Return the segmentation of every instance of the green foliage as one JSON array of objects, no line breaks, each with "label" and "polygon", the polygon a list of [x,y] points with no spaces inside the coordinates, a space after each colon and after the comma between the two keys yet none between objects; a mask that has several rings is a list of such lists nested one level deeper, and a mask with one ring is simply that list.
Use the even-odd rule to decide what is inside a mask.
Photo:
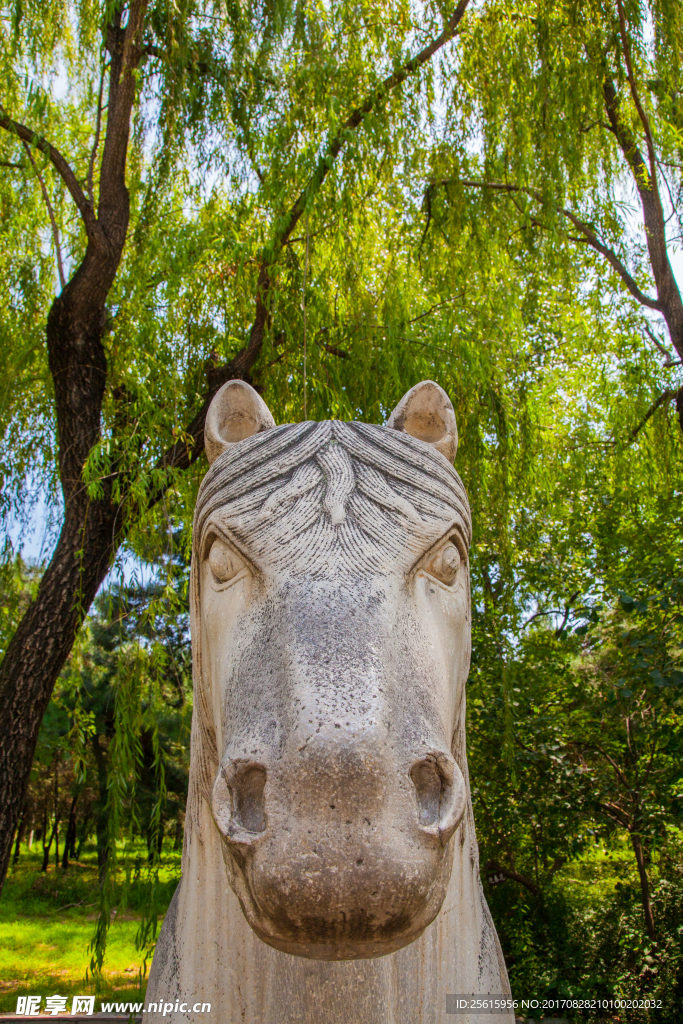
[{"label": "green foliage", "polygon": [[39,567],[26,565],[20,556],[13,554],[9,545],[4,553],[5,557],[0,563],[0,655],[4,654],[6,647],[37,588],[41,572]]},{"label": "green foliage", "polygon": [[[100,914],[92,961],[99,968],[120,877],[134,879],[141,835],[150,853],[144,869],[148,898],[138,940],[149,951],[155,933],[159,836],[170,819],[181,824],[190,699],[184,563],[190,550],[192,511],[204,460],[174,478],[151,510],[148,497],[169,483],[158,458],[185,433],[215,370],[244,346],[253,322],[260,265],[273,257],[264,346],[251,378],[280,422],[337,417],[383,422],[403,393],[421,378],[438,380],[454,401],[461,438],[457,464],[473,505],[473,656],[467,729],[484,877],[500,877],[489,893],[515,987],[561,993],[661,992],[672,1021],[680,1011],[681,608],[681,442],[672,402],[682,371],[651,345],[650,332],[665,346],[666,336],[611,262],[589,245],[566,211],[596,232],[642,291],[652,291],[651,253],[633,211],[633,179],[604,111],[604,82],[613,82],[624,121],[643,147],[642,123],[628,79],[617,4],[555,0],[511,5],[489,0],[469,9],[458,38],[376,107],[345,144],[321,188],[314,176],[346,118],[410,54],[440,31],[445,7],[392,0],[316,5],[156,0],[149,8],[128,172],[132,221],[124,259],[108,300],[108,377],[101,436],[85,471],[92,496],[112,471],[130,552],[162,567],[153,588],[113,589],[101,599],[59,684],[38,745],[32,814],[44,824],[64,818],[76,791],[82,828],[98,834]],[[83,256],[86,237],[63,185],[38,149],[3,131],[0,141],[0,273],[8,295],[0,310],[2,523],[28,522],[40,489],[58,509],[54,409],[43,326],[58,283],[54,253],[59,245],[67,276]],[[100,109],[105,3],[4,5],[0,28],[3,108],[63,150],[87,189]],[[668,0],[624,4],[635,80],[656,144],[671,239],[679,234],[683,129],[680,99],[681,5]],[[2,651],[36,582],[7,546],[2,564]],[[647,937],[634,840],[640,844],[657,936]],[[284,217],[306,189],[305,214],[278,256]],[[603,853],[624,881],[601,885]],[[40,771],[54,781],[56,800],[35,786]]]},{"label": "green foliage", "polygon": [[[654,907],[666,940],[657,948],[643,934],[639,883],[631,864],[630,850],[617,843],[604,848],[591,845],[581,857],[559,875],[544,890],[542,900],[537,900],[526,890],[506,883],[487,886],[487,895],[505,951],[512,985],[516,998],[561,999],[661,999],[663,1005],[650,1016],[640,1011],[621,1011],[620,1018],[627,1021],[655,1020],[673,1024],[680,1018],[683,945],[680,928],[683,886],[680,870],[671,878],[660,878],[653,888]],[[571,1010],[562,1015],[590,1020],[591,1014],[571,1014]]]},{"label": "green foliage", "polygon": [[[477,609],[473,624],[474,651],[469,690],[470,765],[484,876],[516,993],[540,992],[550,998],[626,997],[662,998],[665,1011],[652,1019],[678,1021],[682,1010],[683,952],[679,913],[683,891],[681,844],[683,766],[679,751],[683,714],[683,635],[679,484],[677,468],[667,460],[638,464],[644,450],[602,443],[597,460],[590,447],[568,442],[556,420],[556,441],[566,473],[556,493],[524,504],[513,516],[513,540],[503,560],[482,551],[473,565]],[[591,429],[603,430],[613,410],[594,404],[590,410]],[[588,424],[574,421],[573,435],[586,438]],[[646,904],[652,913],[654,934],[648,935]]]},{"label": "green foliage", "polygon": [[[427,66],[347,138],[344,150],[274,268],[265,349],[254,375],[279,422],[302,418],[306,347],[308,415],[381,419],[419,376],[434,375],[455,397],[477,486],[502,497],[512,475],[523,475],[539,442],[532,392],[553,393],[562,368],[588,388],[608,349],[642,363],[643,318],[599,256],[568,238],[559,208],[570,202],[611,240],[627,239],[623,202],[623,166],[599,108],[605,59],[617,74],[614,9],[551,2],[516,9],[490,2],[468,13],[460,38],[443,54],[439,70]],[[245,343],[253,319],[259,262],[277,237],[282,218],[310,179],[320,155],[349,112],[441,22],[438,8],[336,3],[324,8],[254,4],[245,8],[189,2],[151,5],[145,42],[152,52],[143,66],[129,170],[132,224],[124,261],[109,298],[108,387],[102,443],[91,455],[87,474],[96,495],[100,478],[116,465],[136,545],[149,529],[148,493],[165,480],[157,466],[160,454],[182,434],[206,387],[207,374]],[[10,167],[2,177],[6,205],[4,277],[13,297],[0,338],[8,386],[1,418],[5,510],[26,516],[28,480],[55,491],[54,426],[42,328],[56,281],[46,253],[54,241],[34,168],[17,138],[5,132],[0,142]],[[42,7],[9,14],[1,55],[9,87],[3,105],[62,149],[86,180],[97,125],[99,81],[105,55],[98,39],[103,9],[89,3],[69,12],[57,5],[45,22]],[[680,25],[675,5],[653,8],[661,42],[650,50],[638,34],[648,15],[631,9],[642,81],[655,83],[650,100],[664,159],[678,159],[671,73]],[[84,236],[59,179],[36,150],[33,157],[51,196],[68,274],[83,254]],[[622,381],[623,439],[659,386],[653,360],[651,381]],[[464,189],[458,180],[483,176],[531,185],[546,196],[541,213],[535,200]],[[198,475],[179,475],[167,499],[178,519],[188,524]],[[114,397],[126,396],[126,423],[114,422]],[[623,259],[646,255],[636,238]],[[499,444],[506,460],[490,457]]]}]

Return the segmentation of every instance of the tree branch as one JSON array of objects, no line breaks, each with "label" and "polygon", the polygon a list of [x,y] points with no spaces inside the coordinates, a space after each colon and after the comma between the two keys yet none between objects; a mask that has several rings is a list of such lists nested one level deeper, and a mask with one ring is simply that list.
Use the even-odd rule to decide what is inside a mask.
[{"label": "tree branch", "polygon": [[435,311],[446,305],[448,305],[454,300],[445,300],[432,305],[429,309],[415,317],[407,321],[409,325],[415,323],[425,318]]},{"label": "tree branch", "polygon": [[621,0],[616,0],[619,20],[621,43],[625,61],[631,94],[644,130],[649,157],[651,186],[656,195],[661,209],[661,204],[656,177],[656,157],[651,129],[648,117],[642,105],[638,91],[633,70],[625,14]]},{"label": "tree branch", "polygon": [[540,617],[557,614],[557,615],[562,614],[562,609],[552,609],[547,611],[539,611],[535,613],[528,619],[524,622],[521,628],[523,629],[527,627],[531,622]]},{"label": "tree branch", "polygon": [[469,4],[470,0],[460,0],[452,15],[445,24],[443,31],[414,57],[386,78],[347,118],[339,131],[328,143],[324,154],[319,158],[316,167],[307,184],[283,221],[274,241],[273,248],[279,250],[291,233],[302,214],[309,200],[316,194],[349,136],[387,96],[430,60],[435,53],[454,37]]},{"label": "tree branch", "polygon": [[571,607],[573,603],[579,595],[580,591],[578,591],[573,594],[565,606],[564,617],[560,626],[555,633],[555,638],[559,639],[566,625],[570,612]]},{"label": "tree branch", "polygon": [[632,825],[631,820],[627,814],[617,805],[610,802],[598,803],[598,808],[607,816],[630,832]]},{"label": "tree branch", "polygon": [[0,104],[0,127],[15,135],[25,143],[34,146],[46,155],[64,182],[81,215],[88,238],[96,244],[102,244],[104,239],[93,209],[70,166],[58,149],[50,144],[44,137],[39,136],[26,126],[12,119],[5,113],[4,109]]},{"label": "tree branch", "polygon": [[654,333],[646,323],[644,327],[647,334],[664,357],[664,361],[662,363],[662,368],[671,368],[681,364],[683,360],[671,360],[671,353],[663,346]]},{"label": "tree branch", "polygon": [[[613,250],[600,241],[591,227],[580,219],[570,209],[559,207],[560,211],[581,233],[588,244],[598,252],[605,257],[622,279],[631,293],[641,305],[662,312],[662,303],[643,293],[629,272]],[[461,179],[453,183],[461,184],[466,187],[476,187],[511,193],[525,193],[541,204],[545,199],[540,191],[529,187],[518,186],[507,183],[494,181],[482,181]],[[449,180],[438,184],[450,184]]]},{"label": "tree branch", "polygon": [[666,389],[651,405],[641,420],[632,431],[628,434],[627,444],[632,443],[640,432],[660,406],[676,398],[678,393],[676,390]]},{"label": "tree branch", "polygon": [[535,897],[539,897],[539,888],[532,880],[521,874],[513,870],[504,867],[494,860],[491,860],[486,863],[485,871],[488,875],[492,872],[501,874],[506,878],[517,882],[527,888]]},{"label": "tree branch", "polygon": [[104,84],[105,67],[104,64],[101,71],[98,95],[96,126],[94,139],[89,161],[86,187],[91,206],[94,208],[94,198],[93,181],[95,161],[100,139],[101,128],[102,103]]},{"label": "tree branch", "polygon": [[550,870],[550,879],[552,879],[557,872],[562,868],[567,861],[568,858],[563,856],[557,856],[554,860]]},{"label": "tree branch", "polygon": [[123,244],[128,224],[129,198],[125,180],[125,171],[130,131],[130,116],[136,93],[136,71],[143,56],[142,39],[146,11],[150,0],[132,0],[127,6],[127,22],[125,28],[121,28],[122,10],[117,9],[106,31],[106,46],[111,58],[109,68],[109,86],[105,138],[100,169],[100,182],[98,202],[98,219],[106,235],[114,240],[115,245]]},{"label": "tree branch", "polygon": [[65,278],[63,266],[59,230],[50,198],[43,178],[34,160],[29,144],[24,141],[23,144],[29,159],[38,179],[51,224],[56,254],[57,266],[61,289],[63,290],[65,286]]},{"label": "tree branch", "polygon": [[142,49],[142,56],[151,56],[157,59],[165,61],[169,59],[166,52],[152,44],[145,44]]},{"label": "tree branch", "polygon": [[584,236],[589,245],[604,256],[622,279],[631,293],[643,306],[662,312],[661,302],[643,293],[624,265],[613,250],[600,241],[588,224],[579,219],[570,210],[562,208],[562,212]]},{"label": "tree branch", "polygon": [[626,789],[630,789],[628,781],[622,770],[615,760],[598,744],[583,743],[582,746],[587,749],[591,749],[598,752],[611,766],[615,772],[617,778]]},{"label": "tree branch", "polygon": [[[679,355],[683,358],[683,301],[668,257],[665,222],[657,183],[655,155],[648,120],[646,134],[651,166],[650,174],[629,126],[622,121],[619,97],[611,80],[606,76],[603,85],[603,95],[610,126],[628,164],[640,198],[646,239],[651,267],[657,290],[658,302],[657,307],[664,316],[672,342]],[[635,79],[631,88],[635,91]],[[639,98],[636,105],[640,106]]]},{"label": "tree branch", "polygon": [[346,359],[350,358],[350,353],[332,344],[317,340],[317,345],[330,354],[340,358]]},{"label": "tree branch", "polygon": [[664,357],[664,365],[671,362],[670,354],[662,344],[647,324],[645,326],[646,332],[652,341]]}]

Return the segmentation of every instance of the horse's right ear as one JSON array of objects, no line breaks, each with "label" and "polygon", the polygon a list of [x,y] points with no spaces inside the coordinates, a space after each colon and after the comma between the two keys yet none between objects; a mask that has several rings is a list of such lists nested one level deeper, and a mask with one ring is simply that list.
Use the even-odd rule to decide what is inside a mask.
[{"label": "horse's right ear", "polygon": [[233,444],[275,426],[273,417],[264,401],[252,387],[244,381],[235,379],[228,382],[221,387],[212,400],[205,420],[204,435],[205,451],[210,464]]},{"label": "horse's right ear", "polygon": [[406,393],[391,414],[387,423],[388,427],[406,433],[429,444],[444,455],[447,460],[452,463],[456,456],[458,444],[458,435],[455,414],[450,398],[440,386],[431,380],[426,380],[417,384]]}]

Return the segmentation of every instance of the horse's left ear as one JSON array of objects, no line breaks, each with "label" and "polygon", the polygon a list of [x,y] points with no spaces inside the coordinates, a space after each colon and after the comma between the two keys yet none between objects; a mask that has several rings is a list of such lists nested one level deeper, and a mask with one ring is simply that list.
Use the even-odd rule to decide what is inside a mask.
[{"label": "horse's left ear", "polygon": [[387,423],[388,427],[404,432],[431,445],[440,452],[452,463],[457,453],[458,439],[456,420],[452,403],[443,389],[433,381],[426,380],[417,384],[405,394],[393,411]]},{"label": "horse's left ear", "polygon": [[235,379],[228,382],[222,386],[213,398],[206,416],[204,431],[205,450],[210,464],[233,444],[275,426],[273,417],[264,401],[252,387],[244,381]]}]

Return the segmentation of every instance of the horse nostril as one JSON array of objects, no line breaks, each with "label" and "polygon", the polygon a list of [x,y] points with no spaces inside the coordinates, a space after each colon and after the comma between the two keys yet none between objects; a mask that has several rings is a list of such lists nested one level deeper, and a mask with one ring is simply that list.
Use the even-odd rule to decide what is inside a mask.
[{"label": "horse nostril", "polygon": [[264,802],[264,789],[266,781],[266,771],[261,765],[248,764],[242,767],[238,767],[231,779],[226,779],[233,795],[233,821],[247,831],[256,833],[265,831],[266,821]]},{"label": "horse nostril", "polygon": [[250,842],[254,836],[265,831],[267,823],[265,809],[264,792],[266,781],[266,769],[261,765],[244,759],[236,759],[228,762],[219,773],[214,786],[213,801],[214,818],[221,832],[228,838],[237,842]]},{"label": "horse nostril", "polygon": [[423,826],[432,826],[438,823],[441,798],[442,780],[433,759],[428,758],[416,763],[411,770],[411,777],[417,794],[419,823]]},{"label": "horse nostril", "polygon": [[413,765],[410,774],[416,792],[419,825],[427,833],[439,837],[442,844],[446,844],[462,819],[466,804],[466,789],[463,776],[456,762],[450,754],[442,753],[429,753]]}]

